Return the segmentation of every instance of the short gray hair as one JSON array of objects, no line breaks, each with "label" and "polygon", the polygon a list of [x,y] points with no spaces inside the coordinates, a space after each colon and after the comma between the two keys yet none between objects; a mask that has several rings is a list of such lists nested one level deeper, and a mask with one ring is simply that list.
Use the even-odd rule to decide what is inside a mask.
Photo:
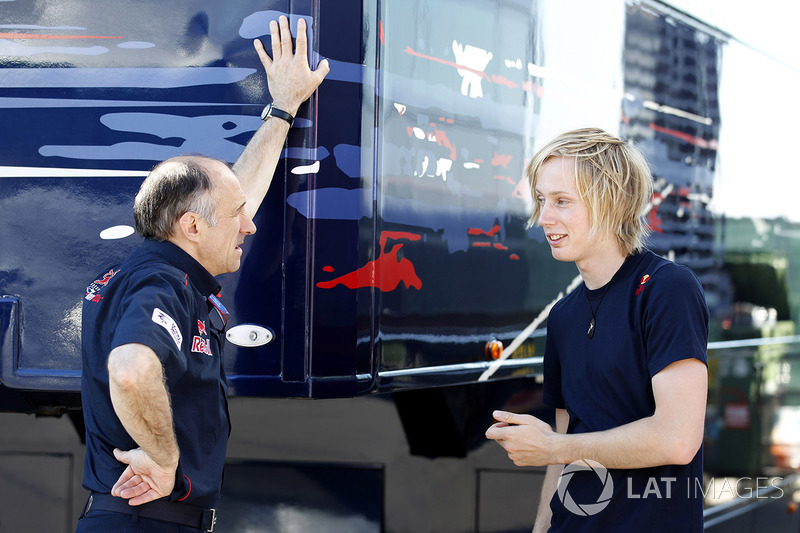
[{"label": "short gray hair", "polygon": [[205,167],[195,158],[178,158],[164,161],[154,167],[142,184],[136,196],[133,207],[136,230],[141,236],[159,241],[166,241],[172,236],[175,222],[186,212],[195,212],[211,226],[218,224],[215,214],[217,202],[212,193],[214,187]]}]

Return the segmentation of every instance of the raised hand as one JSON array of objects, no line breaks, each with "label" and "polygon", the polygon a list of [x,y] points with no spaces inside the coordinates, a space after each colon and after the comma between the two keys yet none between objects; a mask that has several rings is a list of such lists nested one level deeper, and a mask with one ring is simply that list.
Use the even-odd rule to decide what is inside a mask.
[{"label": "raised hand", "polygon": [[308,43],[306,24],[304,19],[299,19],[296,41],[296,50],[293,51],[292,38],[287,17],[281,16],[278,21],[271,21],[270,26],[272,57],[268,55],[261,41],[257,39],[253,43],[267,75],[269,88],[275,107],[294,115],[301,104],[310,97],[323,80],[330,70],[328,61],[324,58],[319,64],[316,70],[311,70],[307,59]]}]

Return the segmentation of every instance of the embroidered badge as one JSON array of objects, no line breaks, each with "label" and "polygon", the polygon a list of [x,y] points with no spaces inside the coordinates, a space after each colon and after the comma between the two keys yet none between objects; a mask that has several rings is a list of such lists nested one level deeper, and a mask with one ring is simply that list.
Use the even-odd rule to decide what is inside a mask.
[{"label": "embroidered badge", "polygon": [[101,289],[107,285],[113,276],[117,274],[120,270],[119,269],[115,270],[111,269],[100,279],[94,281],[86,288],[85,299],[90,302],[99,303],[103,298],[99,293]]},{"label": "embroidered badge", "polygon": [[179,350],[181,349],[182,339],[182,334],[175,320],[163,311],[155,307],[152,316],[153,322],[165,328],[168,332],[176,344]]},{"label": "embroidered badge", "polygon": [[198,320],[197,323],[198,331],[199,335],[206,335],[206,326],[204,322],[205,321]]},{"label": "embroidered badge", "polygon": [[643,291],[644,285],[648,282],[650,278],[650,274],[646,274],[641,278],[639,287],[637,289],[635,293],[636,297],[637,296]]},{"label": "embroidered badge", "polygon": [[108,273],[104,274],[103,276],[100,280],[96,280],[92,283],[102,286],[106,286],[112,277],[118,273],[119,269],[115,271],[115,270],[111,269]]},{"label": "embroidered badge", "polygon": [[213,356],[211,351],[210,344],[209,340],[203,338],[197,335],[193,336],[191,351],[195,353],[203,353],[209,356]]}]

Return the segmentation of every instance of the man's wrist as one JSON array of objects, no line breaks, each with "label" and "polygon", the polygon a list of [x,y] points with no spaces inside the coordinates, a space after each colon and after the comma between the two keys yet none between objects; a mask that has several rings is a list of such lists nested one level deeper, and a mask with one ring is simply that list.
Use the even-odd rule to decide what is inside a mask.
[{"label": "man's wrist", "polygon": [[280,119],[286,121],[291,128],[293,124],[295,116],[290,112],[278,106],[274,102],[267,105],[263,110],[261,114],[261,119],[266,120],[271,117]]},{"label": "man's wrist", "polygon": [[551,451],[551,457],[547,464],[554,465],[561,465],[570,463],[568,455],[568,445],[569,443],[567,435],[555,432],[550,436],[551,440],[551,445],[549,448]]}]

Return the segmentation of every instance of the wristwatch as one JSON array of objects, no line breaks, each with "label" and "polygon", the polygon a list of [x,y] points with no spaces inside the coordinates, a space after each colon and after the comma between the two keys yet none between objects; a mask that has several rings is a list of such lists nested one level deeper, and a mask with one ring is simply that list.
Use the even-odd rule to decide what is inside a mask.
[{"label": "wristwatch", "polygon": [[291,129],[295,117],[287,112],[275,107],[270,102],[263,110],[261,114],[261,119],[265,120],[269,117],[274,117],[279,118],[284,120],[288,123]]}]

